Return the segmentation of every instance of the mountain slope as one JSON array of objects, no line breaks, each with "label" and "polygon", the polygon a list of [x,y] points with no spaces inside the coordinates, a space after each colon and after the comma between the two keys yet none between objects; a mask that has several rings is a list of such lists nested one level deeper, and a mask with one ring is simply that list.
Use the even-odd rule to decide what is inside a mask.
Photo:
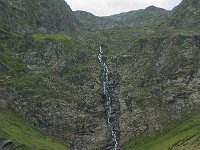
[{"label": "mountain slope", "polygon": [[200,8],[200,1],[198,0],[183,0],[181,4],[175,8],[173,10],[169,20],[168,23],[171,27],[178,28],[185,28],[196,29],[200,29]]},{"label": "mountain slope", "polygon": [[114,20],[107,18],[103,17],[99,17],[92,14],[88,12],[84,11],[74,11],[74,13],[76,17],[82,25],[83,27],[83,29],[90,30],[97,30],[107,28],[111,28],[117,26],[118,26],[118,22]]},{"label": "mountain slope", "polygon": [[135,25],[140,25],[156,23],[160,22],[160,20],[162,20],[168,16],[169,13],[170,12],[164,9],[153,6],[150,6],[145,9],[144,9],[133,11],[128,12],[115,15],[107,17],[108,18],[116,20],[124,23],[130,25],[128,26]]},{"label": "mountain slope", "polygon": [[141,26],[150,26],[155,25],[159,23],[168,17],[169,13],[167,10],[153,6],[150,6],[145,9],[137,10],[114,15],[105,17],[99,17],[87,12],[81,11],[75,11],[74,13],[79,21],[81,22],[84,27],[84,29],[90,30],[94,30],[105,29],[130,27]]},{"label": "mountain slope", "polygon": [[[200,84],[199,78],[200,76],[199,60],[200,56],[200,33],[191,33],[186,30],[179,32],[175,30],[164,30],[161,25],[158,30],[156,25],[168,15],[168,11],[152,6],[138,12],[116,16],[114,18],[98,17],[86,12],[77,12],[77,17],[83,24],[84,31],[78,34],[57,33],[62,32],[62,28],[56,25],[52,27],[62,15],[57,15],[58,11],[47,16],[53,19],[48,23],[41,21],[42,27],[38,27],[33,23],[34,17],[38,18],[37,14],[44,17],[40,10],[47,6],[41,2],[52,2],[50,7],[54,6],[54,2],[62,2],[57,0],[40,1],[36,1],[25,1],[39,6],[37,10],[26,6],[35,6],[19,3],[23,1],[12,1],[18,8],[22,8],[22,12],[30,12],[28,16],[31,16],[30,22],[25,19],[25,25],[27,28],[23,26],[23,15],[15,15],[12,11],[8,12],[14,6],[8,1],[3,1],[7,9],[1,12],[5,12],[11,16],[4,19],[2,24],[6,23],[9,27],[2,25],[0,29],[0,108],[6,109],[11,108],[26,118],[35,126],[47,132],[55,138],[74,149],[83,150],[92,150],[96,149],[105,150],[109,150],[112,145],[112,137],[105,114],[108,109],[105,107],[105,94],[102,79],[105,78],[101,71],[107,70],[106,77],[106,81],[109,86],[107,93],[112,101],[108,104],[112,106],[111,111],[111,121],[116,127],[115,129],[119,148],[123,148],[127,142],[136,140],[142,136],[150,137],[158,133],[162,132],[172,124],[184,119],[183,115],[191,116],[200,112],[199,90]],[[98,60],[100,44],[104,52],[103,57],[106,61],[107,67],[101,69]],[[17,34],[15,30],[26,32],[46,32],[46,34]],[[97,32],[86,32],[86,30],[91,30],[101,29]],[[63,32],[73,32],[73,29],[68,28]],[[10,17],[13,24],[9,25]],[[62,11],[62,5],[57,8]],[[158,22],[155,21],[156,16],[160,16],[157,20]],[[47,9],[49,11],[53,11],[51,7]],[[70,20],[69,24],[75,23]],[[181,137],[185,139],[185,134]]]},{"label": "mountain slope", "polygon": [[[199,80],[200,74],[200,60],[199,62],[200,54],[200,44],[199,46],[200,37],[199,33],[193,34],[187,33],[165,32],[156,31],[149,34],[149,29],[143,30],[132,30],[131,28],[128,30],[111,30],[105,33],[106,37],[104,42],[106,46],[107,58],[111,63],[109,67],[111,71],[116,75],[115,80],[116,85],[119,89],[113,92],[120,98],[120,141],[123,147],[130,139],[135,140],[141,136],[145,136],[147,137],[155,135],[155,133],[163,132],[172,122],[183,119],[183,114],[192,115],[197,112],[200,112],[199,90],[200,84]],[[134,34],[137,31],[139,34]]]},{"label": "mountain slope", "polygon": [[72,32],[77,29],[76,28],[78,23],[70,8],[64,0],[33,0],[35,1],[26,0],[20,1],[22,0],[1,0],[0,3],[0,21],[12,28],[21,32]]},{"label": "mountain slope", "polygon": [[188,150],[196,150],[200,149],[200,123],[200,114],[197,115],[191,118],[180,123],[180,122],[175,125],[171,127],[171,130],[168,130],[161,134],[159,134],[152,138],[141,138],[136,140],[128,146],[127,146],[126,150],[136,150],[134,149],[141,150]]}]

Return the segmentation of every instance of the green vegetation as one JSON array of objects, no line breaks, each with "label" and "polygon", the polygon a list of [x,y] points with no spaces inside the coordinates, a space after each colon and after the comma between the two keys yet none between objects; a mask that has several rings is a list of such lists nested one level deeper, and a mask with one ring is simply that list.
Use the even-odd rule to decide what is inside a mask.
[{"label": "green vegetation", "polygon": [[43,89],[45,88],[40,85],[42,81],[42,76],[40,75],[36,75],[32,74],[25,63],[17,57],[16,57],[20,52],[24,51],[23,46],[22,48],[23,43],[24,45],[23,38],[19,36],[7,35],[3,38],[1,38],[0,45],[0,52],[1,50],[0,57],[0,65],[4,66],[4,70],[0,72],[0,83],[4,85],[9,85],[17,87],[21,89],[25,89],[25,95],[27,96],[31,94],[31,96],[36,93],[39,95],[43,95],[46,94]]},{"label": "green vegetation", "polygon": [[18,46],[20,39],[21,38],[13,36],[7,35],[3,38],[1,38],[0,45],[0,52],[1,50],[0,57],[0,65],[3,65],[5,68],[5,70],[1,72],[0,73],[0,80],[3,81],[4,81],[5,78],[9,76],[14,76],[18,73],[24,72],[26,67],[26,66],[21,60],[17,59],[14,53],[14,48],[18,47]]},{"label": "green vegetation", "polygon": [[[190,149],[200,149],[200,141],[198,140],[200,136],[200,113],[192,118],[184,121],[185,122],[180,123],[168,132],[167,131],[157,135],[155,137],[147,139],[148,138],[140,138],[133,141],[135,142],[130,143],[126,150],[133,150],[131,149],[138,150],[162,150],[175,149],[180,146],[186,147],[187,144],[189,146],[188,150]],[[193,138],[197,138],[198,139],[194,142]],[[195,148],[194,147],[193,143],[194,145],[195,143]]]},{"label": "green vegetation", "polygon": [[54,140],[49,136],[46,133],[42,132],[35,127],[20,116],[15,113],[15,112],[7,110],[0,110],[0,140],[7,139],[12,139],[15,143],[17,146],[17,150],[68,150],[68,148]]},{"label": "green vegetation", "polygon": [[[0,45],[1,43],[0,48],[1,51],[0,56],[0,64],[4,66],[5,66],[5,70],[1,72],[0,73],[0,80],[5,83],[13,85],[17,85],[19,84],[23,86],[24,86],[23,82],[24,84],[27,80],[28,85],[33,85],[29,83],[33,80],[30,80],[34,77],[29,75],[26,64],[16,57],[17,48],[20,49],[22,48],[19,48],[22,40],[22,38],[17,37],[13,36],[9,36],[5,38],[7,39],[2,39]],[[37,79],[39,78],[37,77],[36,77]]]},{"label": "green vegetation", "polygon": [[23,61],[18,60],[10,55],[9,54],[1,53],[0,56],[0,62],[1,64],[5,64],[10,73],[19,72],[24,70],[25,69],[25,65],[21,62]]},{"label": "green vegetation", "polygon": [[71,38],[65,34],[33,34],[32,36],[35,40],[39,41],[50,40],[56,41],[60,41],[64,42],[70,40]]}]

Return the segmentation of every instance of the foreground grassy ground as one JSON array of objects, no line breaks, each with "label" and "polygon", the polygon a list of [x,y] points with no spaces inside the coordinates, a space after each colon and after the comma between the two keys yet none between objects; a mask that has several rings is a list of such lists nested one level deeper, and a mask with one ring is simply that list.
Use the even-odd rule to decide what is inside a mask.
[{"label": "foreground grassy ground", "polygon": [[54,140],[46,134],[40,131],[31,124],[24,119],[20,116],[15,113],[16,112],[5,110],[0,110],[0,141],[6,139],[10,139],[14,141],[17,146],[17,150],[68,150],[68,148]]},{"label": "foreground grassy ground", "polygon": [[138,139],[131,143],[125,150],[200,150],[200,113],[192,118],[184,121],[185,122],[180,123],[168,132],[165,132],[154,137],[150,139]]}]

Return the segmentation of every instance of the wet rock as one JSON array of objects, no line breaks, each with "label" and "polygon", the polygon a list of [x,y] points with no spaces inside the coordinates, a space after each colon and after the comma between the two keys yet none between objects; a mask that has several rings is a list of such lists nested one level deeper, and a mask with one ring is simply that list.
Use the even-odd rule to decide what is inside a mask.
[{"label": "wet rock", "polygon": [[104,105],[105,113],[105,117],[107,121],[108,128],[107,139],[107,143],[109,143],[106,147],[105,145],[105,149],[110,149],[117,150],[119,147],[119,134],[118,134],[120,129],[119,128],[119,114],[115,112],[119,112],[120,110],[118,97],[116,97],[115,93],[114,93],[116,89],[115,88],[117,87],[116,84],[118,81],[117,79],[116,81],[116,71],[113,72],[113,69],[110,73],[110,71],[105,58],[104,55],[104,50],[102,50],[102,46],[100,46],[100,52],[98,56],[100,65],[101,65],[102,69],[101,80],[102,78],[102,88],[104,97],[103,98],[105,104]]}]

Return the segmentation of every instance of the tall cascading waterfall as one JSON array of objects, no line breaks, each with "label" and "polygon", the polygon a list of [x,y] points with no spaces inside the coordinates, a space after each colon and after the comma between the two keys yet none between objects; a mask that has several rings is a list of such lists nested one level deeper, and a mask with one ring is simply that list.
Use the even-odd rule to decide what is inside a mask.
[{"label": "tall cascading waterfall", "polygon": [[99,62],[102,68],[102,78],[103,90],[104,104],[107,121],[108,129],[109,133],[110,131],[110,135],[109,144],[110,144],[108,149],[111,150],[118,150],[118,145],[117,128],[116,119],[115,115],[115,111],[116,111],[113,105],[112,106],[112,102],[113,104],[110,92],[110,86],[109,82],[110,82],[109,76],[109,72],[108,65],[106,63],[103,50],[101,45],[99,48],[99,54],[98,56]]}]

